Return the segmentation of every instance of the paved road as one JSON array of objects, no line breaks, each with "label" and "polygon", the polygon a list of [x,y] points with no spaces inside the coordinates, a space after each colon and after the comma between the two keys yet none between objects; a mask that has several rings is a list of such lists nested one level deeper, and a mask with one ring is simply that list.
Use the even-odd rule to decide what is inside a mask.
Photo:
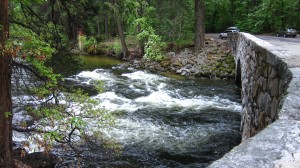
[{"label": "paved road", "polygon": [[[287,50],[293,53],[298,56],[300,56],[300,35],[299,35],[295,38],[290,38],[292,37],[286,38],[273,36],[263,35],[257,35],[255,36],[270,43],[274,45],[275,46],[277,46]],[[219,34],[213,33],[207,33],[206,36],[209,37],[213,38],[218,39]],[[225,38],[224,41],[226,40]]]},{"label": "paved road", "polygon": [[295,38],[287,38],[272,36],[264,36],[259,35],[255,36],[263,40],[267,41],[275,46],[281,47],[282,48],[288,50],[298,56],[300,56],[300,38],[299,36]]}]

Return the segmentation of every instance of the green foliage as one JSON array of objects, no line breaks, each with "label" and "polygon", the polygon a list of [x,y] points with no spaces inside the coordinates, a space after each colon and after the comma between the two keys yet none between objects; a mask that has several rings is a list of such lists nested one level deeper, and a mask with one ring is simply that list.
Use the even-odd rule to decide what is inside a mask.
[{"label": "green foliage", "polygon": [[96,39],[93,37],[80,36],[80,39],[83,43],[83,50],[88,53],[91,54],[108,53],[113,52],[117,54],[121,53],[121,49],[122,50],[119,38],[110,39],[101,43],[97,43]]},{"label": "green foliage", "polygon": [[30,30],[16,25],[10,26],[10,38],[8,41],[6,48],[14,58],[14,59],[20,63],[29,63],[33,67],[35,72],[39,74],[39,78],[41,78],[46,81],[45,86],[32,88],[32,91],[39,94],[38,96],[41,97],[52,94],[53,91],[57,86],[60,80],[61,80],[61,76],[57,74],[53,74],[52,69],[45,66],[44,63],[45,60],[50,59],[55,50],[51,48],[49,43],[45,42],[44,35],[38,35]]},{"label": "green foliage", "polygon": [[119,41],[121,40],[116,41],[115,39],[112,43],[109,43],[108,47],[110,51],[112,51],[118,54],[121,53],[122,48],[120,42]]},{"label": "green foliage", "polygon": [[94,53],[95,51],[97,42],[95,38],[93,37],[79,36],[80,39],[78,40],[81,40],[83,43],[83,50],[89,53]]},{"label": "green foliage", "polygon": [[139,41],[136,35],[127,35],[126,38],[126,43],[129,48],[133,48],[137,47],[138,41]]},{"label": "green foliage", "polygon": [[98,93],[102,93],[104,91],[103,86],[104,86],[104,82],[102,81],[97,81],[95,85],[95,87],[98,92]]},{"label": "green foliage", "polygon": [[39,75],[39,77],[47,81],[44,87],[36,87],[31,90],[35,92],[41,97],[52,94],[53,89],[57,87],[57,85],[61,79],[61,75],[57,74],[53,74],[52,69],[45,66],[44,61],[51,58],[52,54],[56,51],[49,46],[51,45],[43,41],[43,37],[41,37],[29,30],[17,29],[21,27],[17,27],[11,28],[11,38],[9,43],[10,47],[17,47],[14,57],[19,58],[19,62],[29,63]]},{"label": "green foliage", "polygon": [[[103,136],[102,131],[105,131],[115,123],[115,117],[113,113],[103,108],[99,104],[99,102],[91,98],[80,89],[77,89],[70,92],[64,92],[56,95],[56,99],[61,103],[58,104],[53,101],[49,101],[45,104],[39,107],[31,107],[26,109],[37,118],[39,123],[39,128],[36,128],[43,134],[38,134],[32,137],[32,141],[36,142],[39,146],[40,149],[42,147],[46,150],[51,150],[53,146],[54,142],[66,144],[77,151],[80,149],[75,149],[87,139],[91,140],[93,137],[102,135]],[[119,148],[119,146],[112,142],[114,140],[108,141],[104,136],[98,139],[105,139],[105,142],[112,144],[105,147],[112,148]],[[95,87],[100,91],[104,90],[102,89],[103,82],[97,82]],[[37,97],[38,100],[44,100],[46,97],[50,100],[49,96],[44,95],[44,97]]]},{"label": "green foliage", "polygon": [[145,58],[157,61],[160,61],[164,59],[164,56],[162,52],[162,48],[165,47],[165,44],[161,42],[161,38],[157,35],[153,34],[150,34],[148,37],[145,47],[145,54],[144,56]]},{"label": "green foliage", "polygon": [[47,22],[47,24],[43,24],[41,28],[40,27],[41,34],[43,34],[45,40],[49,42],[52,47],[55,46],[55,47],[58,46],[62,49],[67,47],[69,43],[69,40],[67,36],[64,32],[64,27],[61,25],[56,25],[52,22]]},{"label": "green foliage", "polygon": [[[51,8],[45,9],[45,5],[47,2],[43,0],[39,0],[29,1],[27,0],[23,1],[15,0],[10,2],[10,15],[13,21],[11,25],[17,25],[30,30],[40,36],[43,36],[44,40],[52,46],[50,47],[54,47],[57,49],[65,49],[69,42],[64,26],[58,24],[49,18]],[[44,19],[48,17],[48,20]],[[64,15],[64,13],[61,14]]]},{"label": "green foliage", "polygon": [[[66,144],[72,148],[79,144],[78,140],[82,141],[91,136],[100,135],[100,133],[109,126],[114,124],[114,115],[109,111],[101,107],[97,101],[92,99],[81,90],[74,90],[70,92],[65,91],[60,84],[63,80],[60,74],[54,74],[52,69],[45,66],[44,62],[49,59],[57,51],[51,47],[56,44],[57,36],[60,36],[61,30],[59,30],[59,26],[55,25],[52,23],[48,23],[45,28],[40,28],[47,33],[37,33],[25,26],[21,26],[14,24],[11,25],[10,30],[10,38],[7,43],[6,49],[14,58],[19,64],[25,64],[32,70],[33,74],[37,76],[38,81],[34,87],[28,89],[27,92],[32,98],[40,103],[33,106],[28,106],[27,111],[32,114],[39,124],[38,124],[36,129],[39,133],[32,137],[32,140],[38,144],[39,148],[44,148],[44,150],[51,150],[55,141],[61,143]],[[96,44],[95,39],[93,38],[86,38],[83,45],[86,47]],[[103,84],[100,81],[95,87],[100,91]],[[66,36],[61,33],[61,36]],[[11,114],[7,113],[8,117]]]},{"label": "green foliage", "polygon": [[[54,3],[53,7],[55,19],[51,21],[52,10],[52,6],[42,0],[28,1],[12,0],[11,5],[12,10],[11,15],[14,21],[20,22],[38,34],[42,34],[51,46],[65,48],[69,44],[69,40],[76,40],[77,27],[73,25],[79,25],[84,31],[87,37],[97,36],[107,38],[107,36],[102,34],[98,35],[98,29],[104,34],[104,26],[107,22],[108,33],[109,31],[114,38],[117,35],[111,30],[115,29],[116,24],[114,19],[116,15],[122,20],[125,25],[124,30],[126,35],[136,35],[142,31],[142,29],[138,29],[137,24],[131,24],[142,18],[155,30],[155,34],[160,36],[161,41],[173,43],[182,40],[186,40],[193,39],[194,27],[194,0],[166,0],[162,1],[154,0],[150,1],[142,0],[122,0],[110,1],[106,0],[98,1],[91,0],[71,1],[65,1],[59,0]],[[261,0],[257,1],[249,0],[206,0],[206,32],[220,32],[229,26],[238,26],[243,31],[256,33],[269,32],[273,32],[284,27],[292,27],[300,29],[299,5],[299,1],[291,0]],[[91,54],[98,50],[96,46],[90,44],[91,48],[89,50]],[[28,6],[32,11],[27,9]]]},{"label": "green foliage", "polygon": [[245,0],[241,1],[225,0],[219,0],[215,1],[206,1],[206,25],[208,32],[220,32],[230,26],[237,26],[243,31],[254,33],[265,33],[276,32],[278,29],[286,27],[292,27],[300,30],[300,24],[299,9],[300,2],[293,0],[263,0],[259,1]]},{"label": "green foliage", "polygon": [[23,59],[33,60],[33,58],[37,60],[43,60],[51,58],[51,56],[55,51],[56,50],[52,48],[49,43],[45,42],[45,39],[43,35],[39,35],[35,33],[29,29],[19,26],[13,24],[10,28],[10,38],[8,41],[6,48],[9,48],[15,50],[15,53],[12,55]]},{"label": "green foliage", "polygon": [[155,6],[154,6],[156,10],[154,17],[155,15],[155,25],[153,25],[156,31],[159,32],[162,37],[163,41],[173,42],[177,40],[186,39],[189,34],[193,34],[194,32],[194,0],[188,0],[184,1],[180,0],[165,0],[163,1],[156,1]]},{"label": "green foliage", "polygon": [[12,113],[10,112],[4,112],[4,117],[7,117],[5,118],[12,116]]},{"label": "green foliage", "polygon": [[162,51],[163,47],[165,47],[165,43],[163,43],[160,36],[156,34],[155,35],[155,31],[153,28],[149,23],[147,19],[148,18],[143,17],[143,18],[136,19],[135,24],[141,27],[141,32],[137,34],[138,39],[142,41],[146,41],[145,49],[145,53],[144,58],[152,60],[159,61],[163,60],[164,58]]},{"label": "green foliage", "polygon": [[83,50],[89,54],[93,54],[102,55],[102,54],[111,55],[117,54],[117,55],[121,53],[121,48],[120,39],[118,38],[113,38],[106,40],[99,43],[93,43],[89,45],[85,45],[87,46]]},{"label": "green foliage", "polygon": [[229,0],[218,0],[216,1],[207,1],[206,4],[206,28],[208,32],[220,32],[224,31],[224,29],[232,24],[232,21],[231,21],[233,17],[231,14],[231,9],[233,5],[233,3]]}]

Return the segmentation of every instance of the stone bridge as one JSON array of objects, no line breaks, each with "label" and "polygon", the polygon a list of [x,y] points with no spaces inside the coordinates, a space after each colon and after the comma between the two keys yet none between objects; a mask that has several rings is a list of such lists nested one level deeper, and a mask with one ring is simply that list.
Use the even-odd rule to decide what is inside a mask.
[{"label": "stone bridge", "polygon": [[234,33],[229,35],[228,41],[231,45],[236,64],[236,81],[241,84],[242,98],[242,122],[241,126],[243,133],[243,142],[220,159],[212,163],[208,168],[300,168],[300,66],[299,68],[300,58],[287,51],[255,37],[247,33]]}]

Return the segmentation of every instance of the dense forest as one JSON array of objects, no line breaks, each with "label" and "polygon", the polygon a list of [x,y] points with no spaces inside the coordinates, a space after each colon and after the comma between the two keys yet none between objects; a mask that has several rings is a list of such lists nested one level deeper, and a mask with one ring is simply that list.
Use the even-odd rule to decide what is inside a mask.
[{"label": "dense forest", "polygon": [[[57,74],[53,74],[52,69],[46,66],[47,62],[60,60],[62,56],[54,56],[62,52],[69,52],[73,50],[80,50],[93,54],[110,54],[127,58],[135,52],[147,59],[159,61],[164,59],[166,48],[171,44],[181,47],[186,46],[193,46],[197,50],[203,48],[204,33],[218,33],[230,26],[237,26],[240,31],[254,33],[273,33],[284,27],[292,27],[300,30],[300,0],[9,0],[0,0],[0,7],[0,142],[0,167],[14,167],[12,149],[12,110],[11,87],[11,71],[13,67],[22,67],[29,71],[42,81],[41,87],[31,88],[31,92],[41,99],[51,96],[38,109],[29,109],[33,112],[39,112],[43,111],[45,116],[53,123],[58,120],[62,121],[67,117],[72,118],[65,122],[64,132],[56,130],[47,132],[40,130],[35,131],[46,134],[42,137],[47,140],[39,141],[40,145],[50,150],[49,143],[52,140],[72,146],[70,135],[76,130],[83,134],[86,125],[80,116],[72,115],[67,112],[63,113],[66,105],[59,105],[57,98],[62,88],[58,85],[62,77]],[[70,101],[76,101],[82,103],[95,104],[79,91],[74,91],[69,97]],[[101,114],[95,113],[95,109],[87,105],[83,109],[92,116],[109,115],[102,109]],[[110,123],[112,116],[106,116],[107,121],[99,121],[99,125]]]},{"label": "dense forest", "polygon": [[[154,55],[159,53],[154,49],[160,48],[166,42],[171,42],[179,44],[185,43],[194,39],[195,32],[195,18],[204,15],[202,19],[205,23],[202,28],[207,33],[218,33],[230,26],[237,26],[242,32],[259,33],[272,33],[282,28],[287,27],[300,28],[300,2],[296,0],[247,0],[243,1],[229,0],[211,0],[201,1],[187,0],[183,1],[179,0],[167,0],[163,1],[155,0],[84,0],[74,1],[53,0],[49,1],[11,1],[9,5],[9,21],[11,25],[11,32],[30,32],[34,33],[38,36],[43,35],[42,39],[56,49],[61,49],[70,48],[78,38],[78,33],[81,32],[85,39],[82,48],[93,50],[93,48],[88,48],[93,44],[98,43],[113,37],[119,37],[121,40],[121,46],[115,45],[115,48],[121,50],[126,57],[127,53],[126,48],[130,47],[130,40],[124,41],[132,37],[137,40],[138,46],[142,54],[146,54],[150,57],[160,57]],[[195,17],[195,7],[199,6],[195,2],[205,3],[201,14]],[[151,40],[155,44],[149,44]],[[15,36],[22,36],[22,34],[18,34]]]}]

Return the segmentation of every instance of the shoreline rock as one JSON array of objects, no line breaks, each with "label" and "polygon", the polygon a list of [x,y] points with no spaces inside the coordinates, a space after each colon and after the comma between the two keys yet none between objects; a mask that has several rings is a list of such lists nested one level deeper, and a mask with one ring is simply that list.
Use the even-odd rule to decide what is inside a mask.
[{"label": "shoreline rock", "polygon": [[205,40],[205,47],[199,51],[194,51],[190,48],[184,48],[181,52],[177,53],[173,51],[167,52],[163,61],[151,61],[140,58],[135,58],[122,64],[125,66],[131,67],[139,69],[146,69],[151,71],[162,72],[168,72],[173,73],[184,76],[191,77],[228,80],[229,79],[234,79],[235,75],[235,65],[234,58],[231,54],[230,46],[229,48],[227,41],[210,38]]}]

